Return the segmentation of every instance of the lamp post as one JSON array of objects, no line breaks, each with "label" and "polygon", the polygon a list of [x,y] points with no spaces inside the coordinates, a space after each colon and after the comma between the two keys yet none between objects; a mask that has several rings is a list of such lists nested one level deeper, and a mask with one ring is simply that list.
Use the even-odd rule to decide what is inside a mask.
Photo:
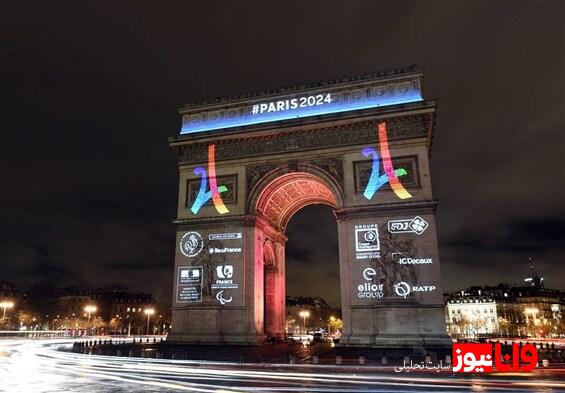
[{"label": "lamp post", "polygon": [[[14,307],[14,303],[11,301],[2,301],[1,303],[0,301],[0,306],[3,310],[2,322],[3,322],[6,316],[7,309],[10,309]],[[9,323],[7,324],[9,325]],[[9,330],[9,326],[8,327]]]},{"label": "lamp post", "polygon": [[334,316],[330,316],[328,324],[328,335],[331,335],[331,323],[335,321],[335,317]]},{"label": "lamp post", "polygon": [[4,319],[5,318],[7,309],[10,309],[14,307],[14,303],[11,301],[3,301],[1,302],[0,303],[0,307],[3,308],[3,314],[2,319]]},{"label": "lamp post", "polygon": [[525,308],[524,313],[526,316],[526,326],[527,332],[529,329],[529,325],[530,325],[528,317],[528,315],[532,315],[531,328],[532,336],[536,337],[536,325],[538,324],[537,315],[539,311],[537,308],[533,307],[529,307]]},{"label": "lamp post", "polygon": [[94,305],[87,305],[84,307],[84,311],[87,313],[88,317],[87,323],[87,327],[91,328],[90,323],[91,314],[95,313],[97,311],[97,307]]},{"label": "lamp post", "polygon": [[155,312],[156,311],[152,308],[146,308],[144,311],[144,312],[147,316],[147,327],[146,334],[149,335],[149,330],[150,316],[154,314]]},{"label": "lamp post", "polygon": [[303,333],[306,333],[306,318],[310,316],[310,312],[306,310],[303,310],[299,312],[299,316],[303,318]]}]

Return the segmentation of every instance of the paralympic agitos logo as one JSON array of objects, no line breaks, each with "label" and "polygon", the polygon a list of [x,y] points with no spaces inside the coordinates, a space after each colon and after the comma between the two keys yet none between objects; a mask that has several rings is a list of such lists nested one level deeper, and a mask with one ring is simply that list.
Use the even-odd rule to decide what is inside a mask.
[{"label": "paralympic agitos logo", "polygon": [[[366,199],[371,200],[376,192],[388,182],[395,194],[401,199],[411,198],[412,196],[401,183],[398,178],[402,176],[406,176],[407,172],[404,168],[394,169],[389,149],[386,122],[380,122],[377,128],[380,153],[382,158],[384,174],[380,175],[380,159],[376,149],[369,147],[363,149],[362,154],[366,157],[372,157],[372,164],[369,179],[363,194]],[[222,193],[226,193],[228,189],[226,185],[218,185],[216,175],[215,150],[215,144],[210,144],[208,148],[208,171],[202,167],[196,167],[194,170],[195,175],[201,176],[200,186],[196,197],[190,209],[193,214],[197,214],[200,209],[208,202],[212,200],[214,206],[219,214],[224,214],[229,212],[221,196]]]}]

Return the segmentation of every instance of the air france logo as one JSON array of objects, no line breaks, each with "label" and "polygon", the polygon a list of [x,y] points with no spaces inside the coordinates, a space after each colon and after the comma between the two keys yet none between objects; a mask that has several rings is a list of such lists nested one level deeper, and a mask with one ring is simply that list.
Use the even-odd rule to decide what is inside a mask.
[{"label": "air france logo", "polygon": [[378,132],[380,151],[382,157],[383,163],[384,174],[380,175],[379,171],[380,162],[378,153],[374,148],[369,147],[362,150],[362,154],[366,157],[372,157],[372,166],[369,179],[363,195],[367,200],[371,200],[378,189],[388,182],[396,195],[401,199],[411,198],[412,196],[404,187],[397,177],[407,176],[407,172],[404,168],[394,169],[388,145],[387,131],[385,122],[378,123]]},{"label": "air france logo", "polygon": [[[228,191],[228,188],[224,185],[217,186],[217,183],[215,165],[215,144],[210,144],[208,150],[208,175],[203,167],[198,167],[194,169],[195,175],[201,176],[200,188],[196,198],[190,210],[193,214],[197,214],[201,207],[211,199],[212,199],[215,208],[221,215],[229,212],[222,199],[220,194]],[[208,179],[210,183],[210,190],[207,192],[208,183]]]},{"label": "air france logo", "polygon": [[387,222],[388,230],[389,232],[394,234],[399,233],[414,233],[420,235],[426,230],[429,225],[423,218],[417,216],[411,219],[392,220]]},{"label": "air france logo", "polygon": [[179,245],[181,253],[185,256],[189,257],[193,257],[199,254],[203,247],[203,243],[201,235],[197,232],[187,232],[182,237]]}]

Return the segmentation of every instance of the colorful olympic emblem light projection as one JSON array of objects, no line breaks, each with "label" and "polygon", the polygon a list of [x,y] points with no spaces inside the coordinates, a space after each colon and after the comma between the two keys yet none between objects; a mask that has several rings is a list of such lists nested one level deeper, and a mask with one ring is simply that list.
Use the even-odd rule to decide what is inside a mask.
[{"label": "colorful olympic emblem light projection", "polygon": [[[217,183],[215,165],[215,145],[211,144],[208,148],[208,174],[207,176],[206,170],[202,167],[198,167],[194,169],[194,173],[202,177],[198,194],[190,210],[193,214],[197,214],[201,207],[211,199],[218,213],[224,214],[229,212],[222,199],[220,194],[228,191],[228,189],[225,185],[221,185],[218,187]],[[211,190],[207,191],[208,176],[209,175],[210,189]]]},{"label": "colorful olympic emblem light projection", "polygon": [[401,199],[411,198],[412,196],[399,181],[398,177],[407,175],[407,171],[402,168],[394,170],[388,144],[387,130],[385,121],[378,124],[378,134],[380,150],[383,161],[384,174],[379,176],[379,170],[380,162],[378,153],[374,148],[369,147],[362,150],[362,154],[366,157],[372,157],[372,167],[370,177],[363,195],[366,199],[371,200],[378,189],[388,182],[389,182],[394,193]]}]

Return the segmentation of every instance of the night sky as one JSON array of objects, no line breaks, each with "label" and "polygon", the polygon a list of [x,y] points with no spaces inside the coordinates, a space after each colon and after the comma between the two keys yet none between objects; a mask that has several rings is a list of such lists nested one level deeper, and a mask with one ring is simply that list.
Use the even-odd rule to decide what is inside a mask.
[{"label": "night sky", "polygon": [[[532,256],[548,287],[565,289],[564,126],[564,3],[560,1],[323,1],[204,2],[200,7],[191,2],[97,1],[14,2],[3,5],[0,15],[0,266],[0,279],[24,287],[40,282],[80,286],[127,285],[131,290],[151,292],[162,301],[170,301],[173,265],[178,178],[175,155],[168,147],[167,138],[180,132],[180,117],[176,110],[186,102],[205,97],[225,96],[418,64],[424,75],[424,97],[440,102],[432,150],[432,177],[435,198],[440,201],[437,215],[444,290],[451,291],[473,284],[518,283],[528,272],[528,258]],[[289,225],[287,293],[298,295],[303,287],[335,303],[334,287],[311,277],[337,277],[337,245],[321,249],[315,245],[336,239],[330,208],[311,207],[299,212]]]}]

